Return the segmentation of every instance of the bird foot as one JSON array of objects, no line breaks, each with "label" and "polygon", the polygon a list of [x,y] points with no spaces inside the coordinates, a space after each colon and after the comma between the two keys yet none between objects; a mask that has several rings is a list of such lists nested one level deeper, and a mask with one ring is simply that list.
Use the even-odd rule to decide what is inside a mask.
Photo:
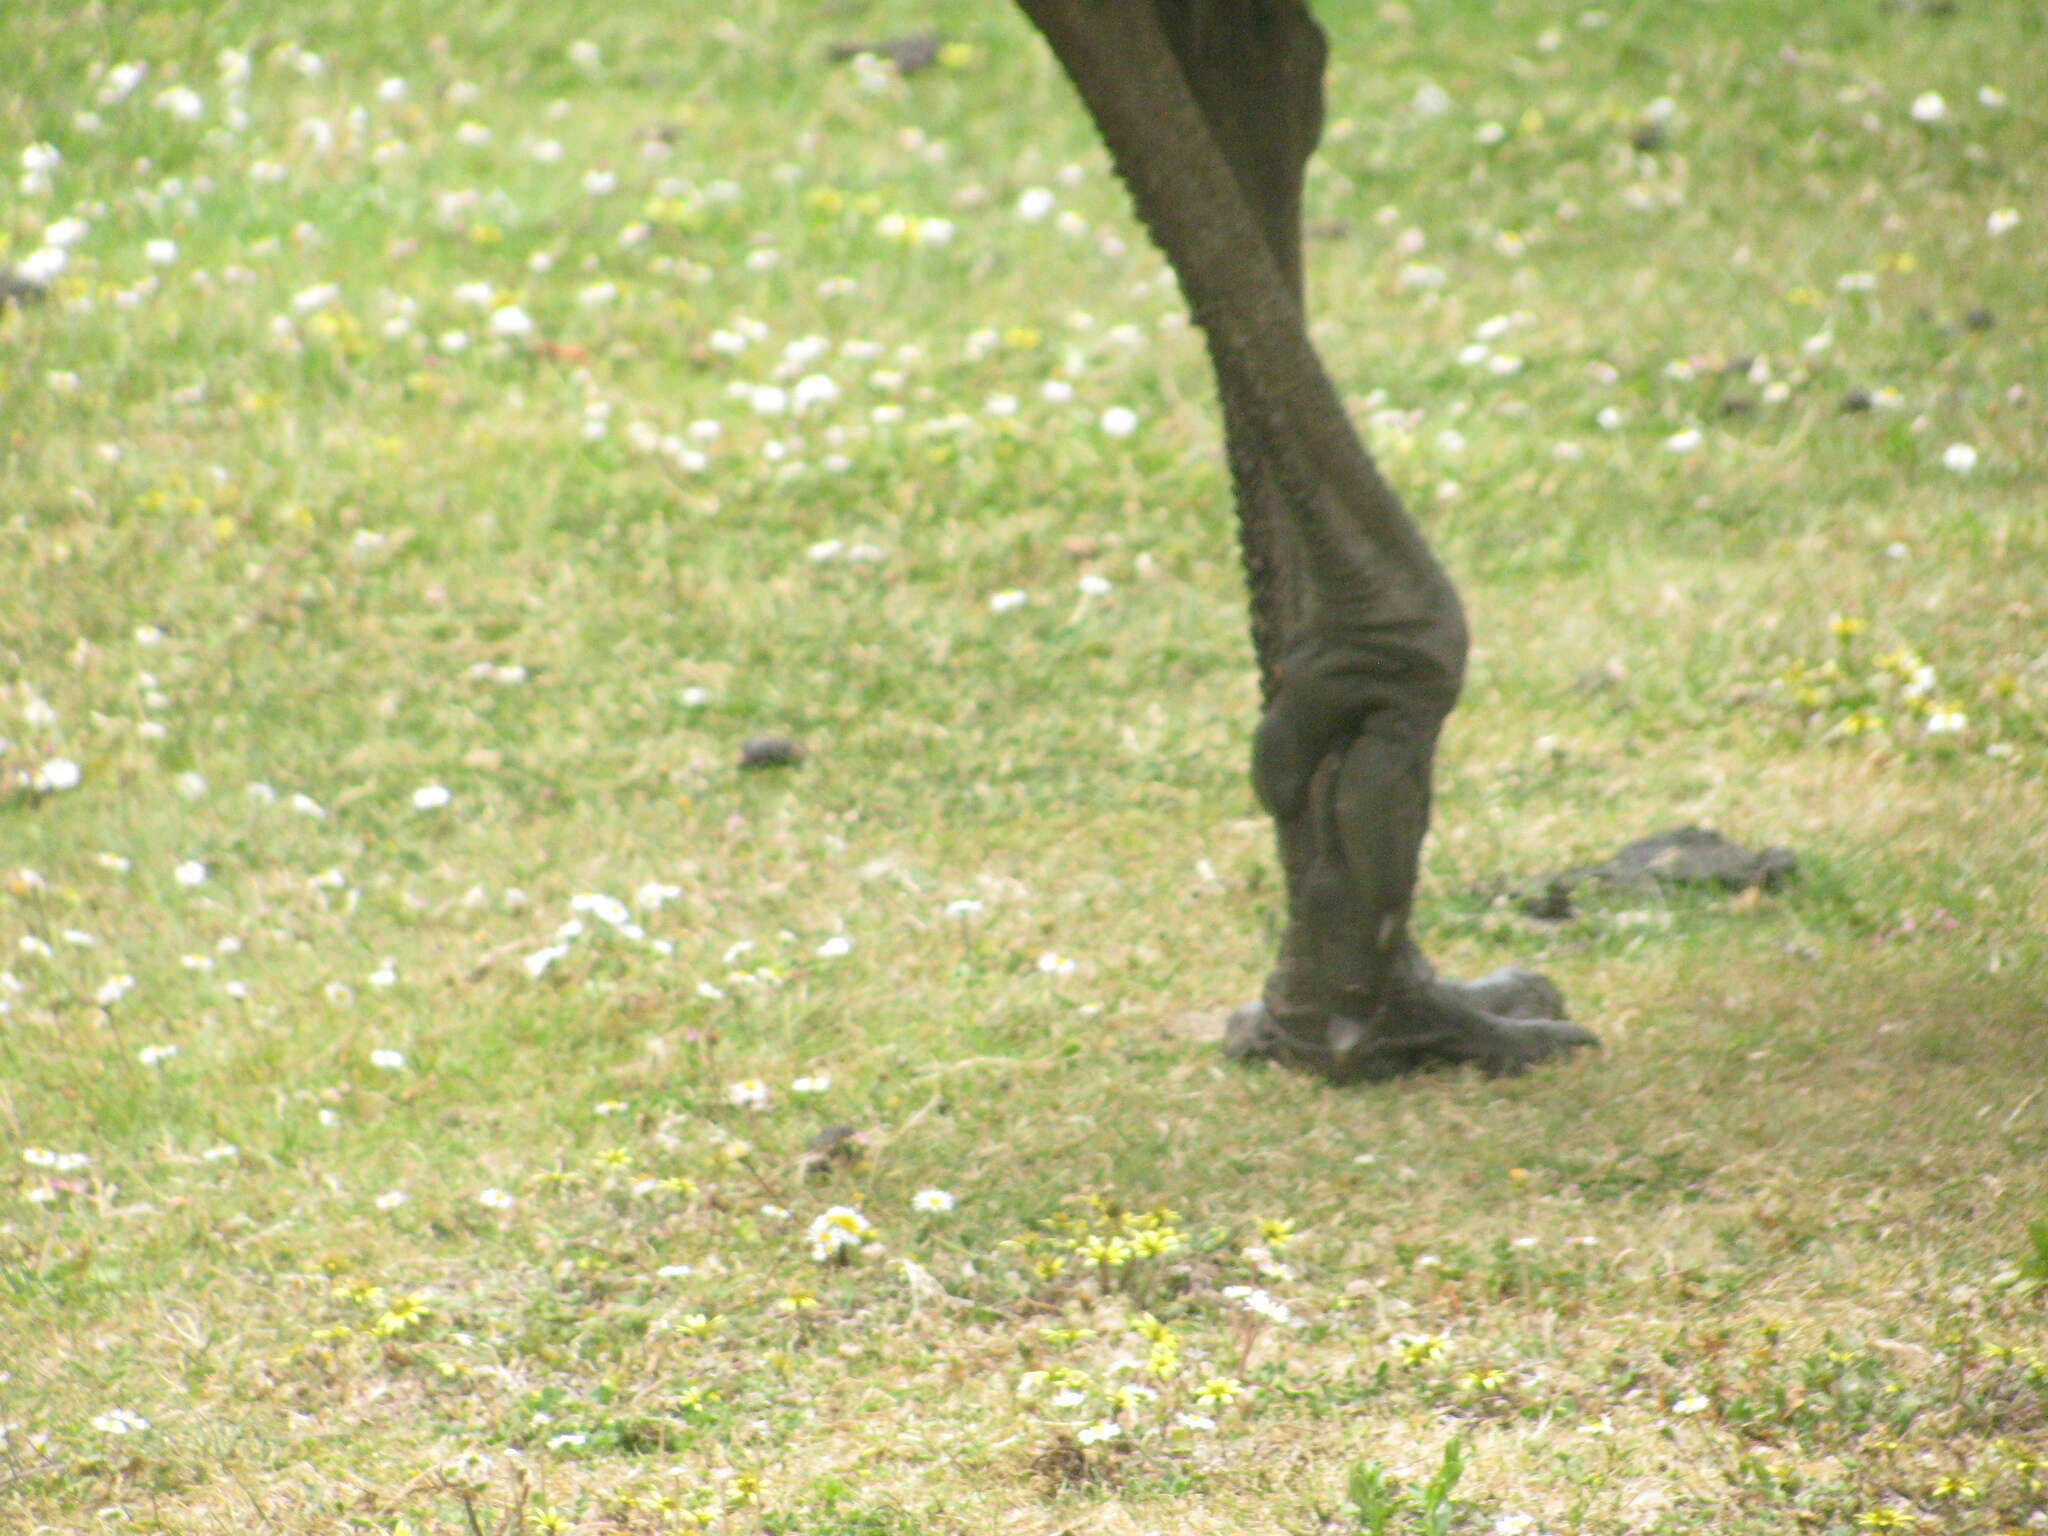
[{"label": "bird foot", "polygon": [[1231,1014],[1222,1047],[1225,1056],[1242,1061],[1270,1061],[1338,1084],[1384,1080],[1432,1067],[1473,1063],[1490,1076],[1514,1076],[1539,1063],[1600,1042],[1594,1034],[1564,1019],[1564,1001],[1557,988],[1542,975],[1504,966],[1471,982],[1456,982],[1430,976],[1418,984],[1406,982],[1371,1021],[1338,1015],[1279,1017],[1260,999],[1241,1006]]}]

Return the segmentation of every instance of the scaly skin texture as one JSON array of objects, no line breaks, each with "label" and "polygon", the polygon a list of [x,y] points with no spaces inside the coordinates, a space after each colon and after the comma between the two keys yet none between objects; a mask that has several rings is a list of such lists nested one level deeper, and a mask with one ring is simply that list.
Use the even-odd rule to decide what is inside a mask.
[{"label": "scaly skin texture", "polygon": [[1324,38],[1301,0],[1018,0],[1072,79],[1207,338],[1225,425],[1265,703],[1253,748],[1253,786],[1276,825],[1288,900],[1287,933],[1262,998],[1234,1015],[1225,1051],[1347,1081],[1386,1077],[1438,1063],[1473,1062],[1492,1072],[1513,1072],[1595,1038],[1562,1020],[1562,999],[1543,978],[1505,971],[1466,986],[1439,980],[1409,938],[1410,905],[1428,816],[1434,745],[1461,686],[1468,640],[1454,586],[1362,446],[1308,338],[1303,317],[1300,215],[1302,172],[1321,132]]}]

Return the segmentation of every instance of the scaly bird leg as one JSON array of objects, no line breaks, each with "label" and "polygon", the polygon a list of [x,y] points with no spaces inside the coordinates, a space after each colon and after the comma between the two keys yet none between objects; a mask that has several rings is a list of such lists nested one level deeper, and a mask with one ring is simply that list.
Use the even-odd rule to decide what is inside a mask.
[{"label": "scaly bird leg", "polygon": [[1474,1061],[1493,1071],[1513,1071],[1593,1037],[1528,1009],[1562,1012],[1554,990],[1537,978],[1459,986],[1438,981],[1408,935],[1409,909],[1428,812],[1434,742],[1461,686],[1468,637],[1455,589],[1358,439],[1307,335],[1301,304],[1299,212],[1302,170],[1320,132],[1323,37],[1301,0],[1019,0],[1081,93],[1148,228],[1174,269],[1209,348],[1222,400],[1266,705],[1254,742],[1254,784],[1277,829],[1288,894],[1288,932],[1262,1001],[1240,1010],[1228,1048],[1236,1055],[1269,1057],[1340,1080],[1389,1075],[1436,1061]]}]

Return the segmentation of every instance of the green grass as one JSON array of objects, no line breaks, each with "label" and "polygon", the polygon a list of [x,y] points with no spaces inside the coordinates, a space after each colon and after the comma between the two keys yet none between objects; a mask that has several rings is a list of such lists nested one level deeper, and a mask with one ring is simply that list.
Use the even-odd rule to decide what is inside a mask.
[{"label": "green grass", "polygon": [[[1314,325],[1335,377],[1466,592],[1479,647],[1444,753],[1418,926],[1445,971],[1540,965],[1607,1044],[1598,1058],[1506,1083],[1452,1075],[1340,1093],[1215,1058],[1214,1015],[1258,987],[1280,922],[1277,873],[1243,773],[1255,694],[1215,419],[1199,342],[1047,54],[1004,7],[401,6],[28,4],[0,13],[0,263],[35,265],[65,216],[85,223],[44,303],[0,312],[0,1527],[10,1531],[1182,1532],[2007,1533],[2044,1519],[2048,994],[2048,497],[2039,7],[1719,6],[1332,6],[1331,125],[1309,187]],[[1780,897],[1614,902],[1543,926],[1504,899],[1519,881],[1683,821],[1798,849],[1802,877]],[[935,17],[962,47],[909,81],[824,58],[832,39],[886,36]],[[805,1230],[834,1205],[875,1224],[845,1264],[814,1261]],[[801,738],[802,767],[742,776],[739,744],[759,730]],[[827,1124],[853,1125],[859,1156],[806,1165],[804,1146]],[[763,415],[749,390],[838,388],[799,414]]]}]

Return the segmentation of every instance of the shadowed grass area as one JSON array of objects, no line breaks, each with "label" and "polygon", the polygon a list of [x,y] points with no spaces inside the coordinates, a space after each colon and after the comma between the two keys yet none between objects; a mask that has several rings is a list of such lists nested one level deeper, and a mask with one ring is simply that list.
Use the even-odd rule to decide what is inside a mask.
[{"label": "shadowed grass area", "polygon": [[[1418,927],[1444,971],[1541,967],[1606,1043],[1598,1058],[1511,1082],[1447,1075],[1341,1093],[1217,1059],[1217,1014],[1258,988],[1280,924],[1278,875],[1243,773],[1255,696],[1218,434],[1198,339],[1045,51],[1002,6],[760,8],[54,4],[0,12],[0,262],[23,292],[0,313],[0,1528],[29,1531],[1206,1532],[2010,1533],[2047,1519],[2048,685],[2042,327],[2043,18],[2037,6],[1331,7],[1330,129],[1308,195],[1314,330],[1372,445],[1462,582],[1479,647],[1443,756]],[[1778,896],[1612,896],[1542,924],[1509,899],[1523,881],[1684,822],[1799,851],[1801,876]],[[938,24],[949,46],[913,75],[826,50]],[[801,766],[741,774],[741,742],[762,731],[802,742]],[[1463,1474],[1434,1504],[1421,1492],[1455,1443]]]}]

